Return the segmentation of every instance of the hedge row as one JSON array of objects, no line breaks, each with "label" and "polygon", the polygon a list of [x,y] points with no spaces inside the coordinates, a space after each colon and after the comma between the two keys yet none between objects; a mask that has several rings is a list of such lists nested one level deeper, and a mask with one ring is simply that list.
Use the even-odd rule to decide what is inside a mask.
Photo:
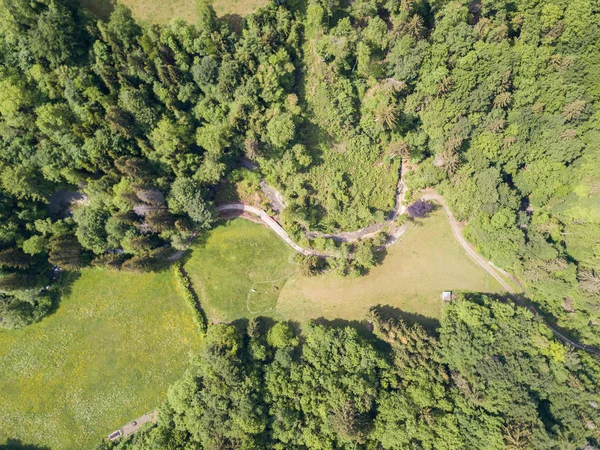
[{"label": "hedge row", "polygon": [[174,274],[179,286],[183,292],[184,297],[187,303],[193,311],[194,319],[202,334],[206,333],[208,322],[205,314],[194,292],[189,278],[182,267],[180,263],[175,263],[173,267]]}]

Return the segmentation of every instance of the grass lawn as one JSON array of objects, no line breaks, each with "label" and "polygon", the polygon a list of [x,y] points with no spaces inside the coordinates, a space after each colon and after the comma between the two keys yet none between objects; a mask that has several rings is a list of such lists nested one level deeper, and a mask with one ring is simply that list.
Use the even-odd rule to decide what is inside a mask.
[{"label": "grass lawn", "polygon": [[224,223],[209,233],[205,241],[196,243],[187,257],[185,266],[210,321],[225,322],[261,315],[304,322],[312,318],[362,320],[370,307],[379,304],[395,308],[424,323],[432,323],[441,316],[441,292],[445,290],[495,292],[500,290],[500,285],[482,269],[471,262],[454,238],[447,219],[442,210],[438,210],[431,216],[409,230],[402,241],[392,246],[382,264],[372,269],[368,275],[358,278],[343,278],[333,273],[312,277],[301,277],[293,261],[293,252],[268,229],[262,225],[239,219]]},{"label": "grass lawn", "polygon": [[199,337],[187,305],[178,293],[172,273],[148,274],[119,273],[97,269],[86,269],[73,284],[71,292],[64,296],[56,312],[38,323],[19,331],[0,331],[0,447],[9,439],[19,439],[25,444],[47,446],[53,450],[94,448],[105,435],[159,405],[164,398],[168,385],[179,379],[189,360],[189,353],[199,349]]},{"label": "grass lawn", "polygon": [[259,315],[277,317],[271,310],[276,304],[278,295],[289,276],[296,271],[296,265],[293,260],[294,252],[269,229],[261,225],[242,219],[236,219],[221,224],[211,231],[203,242],[197,241],[185,259],[185,268],[191,280],[209,320],[216,322],[226,322]]},{"label": "grass lawn", "polygon": [[[183,19],[189,22],[195,22],[197,18],[196,11],[196,0],[93,0],[80,0],[85,7],[99,16],[103,18],[107,18],[113,9],[116,2],[127,6],[131,9],[134,16],[142,22],[161,24],[168,23],[171,19],[178,18]],[[230,16],[243,16],[268,3],[267,0],[215,0],[213,6],[216,12],[219,17]]]},{"label": "grass lawn", "polygon": [[333,273],[311,278],[296,276],[286,284],[278,299],[277,310],[288,318],[302,322],[312,318],[362,320],[370,307],[379,304],[396,308],[427,324],[439,318],[441,313],[441,292],[445,290],[459,291],[464,290],[486,292],[495,292],[500,290],[498,283],[469,259],[454,238],[448,221],[442,210],[438,210],[430,217],[422,221],[422,226],[413,226],[402,240],[390,248],[382,264],[372,269],[368,275],[360,278],[343,278]]}]

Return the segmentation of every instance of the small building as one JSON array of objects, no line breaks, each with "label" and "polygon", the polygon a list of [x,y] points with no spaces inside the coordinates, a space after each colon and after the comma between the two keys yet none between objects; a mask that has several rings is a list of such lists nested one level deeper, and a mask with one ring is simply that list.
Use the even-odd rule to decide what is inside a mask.
[{"label": "small building", "polygon": [[122,434],[121,430],[117,430],[109,435],[108,438],[109,440],[114,441],[118,439],[122,436]]},{"label": "small building", "polygon": [[441,296],[442,300],[442,302],[448,302],[452,301],[452,292],[450,291],[443,291]]}]

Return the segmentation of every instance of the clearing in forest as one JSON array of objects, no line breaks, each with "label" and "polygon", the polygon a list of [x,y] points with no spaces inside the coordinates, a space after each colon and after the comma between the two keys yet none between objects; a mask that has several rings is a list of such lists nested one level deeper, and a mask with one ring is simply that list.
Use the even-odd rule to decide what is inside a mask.
[{"label": "clearing in forest", "polygon": [[262,225],[239,219],[224,223],[209,233],[203,242],[196,242],[185,266],[209,319],[216,322],[227,322],[261,315],[303,322],[312,318],[363,320],[370,307],[379,304],[396,308],[424,322],[434,321],[440,317],[441,309],[440,293],[445,290],[459,291],[496,292],[501,290],[496,281],[469,259],[454,237],[444,212],[439,208],[432,216],[412,225],[402,240],[391,247],[381,265],[374,268],[365,276],[357,278],[344,278],[334,273],[311,277],[301,276],[293,260],[293,252],[273,232]]},{"label": "clearing in forest", "polygon": [[154,408],[163,401],[168,386],[178,379],[187,366],[190,352],[198,351],[200,340],[190,311],[177,289],[175,281],[170,271],[158,274],[133,274],[86,268],[64,296],[55,312],[40,322],[18,331],[0,331],[0,446],[9,439],[19,439],[27,445],[37,445],[59,450],[92,448],[106,435],[132,419]]},{"label": "clearing in forest", "polygon": [[[182,19],[194,24],[197,20],[196,7],[196,0],[117,0],[116,2],[124,5],[130,8],[134,17],[145,23],[158,24],[164,24],[176,18]],[[238,23],[242,17],[266,4],[267,0],[217,0],[212,4],[218,17],[231,18],[234,23]],[[107,18],[114,8],[115,0],[80,0],[85,7],[100,17]]]},{"label": "clearing in forest", "polygon": [[441,292],[447,290],[455,291],[496,292],[501,290],[499,284],[482,269],[470,260],[453,236],[447,217],[440,208],[429,217],[413,224],[399,242],[390,247],[381,265],[374,267],[366,276],[354,278],[350,277],[344,278],[332,273],[316,277],[295,277],[286,284],[278,299],[277,309],[286,316],[302,322],[312,318],[359,320],[364,319],[370,307],[379,304],[401,310],[406,316],[430,324],[441,316]]},{"label": "clearing in forest", "polygon": [[[319,217],[319,228],[310,223],[309,228],[315,231],[334,232],[338,230],[353,231],[384,220],[386,215],[394,206],[395,192],[399,177],[398,162],[382,164],[382,157],[376,145],[359,146],[357,142],[344,141],[337,143],[317,125],[308,123],[300,130],[300,135],[304,137],[306,146],[314,162],[305,173],[293,175],[298,179],[302,178],[311,191],[322,217]],[[372,211],[381,212],[374,215]]]}]

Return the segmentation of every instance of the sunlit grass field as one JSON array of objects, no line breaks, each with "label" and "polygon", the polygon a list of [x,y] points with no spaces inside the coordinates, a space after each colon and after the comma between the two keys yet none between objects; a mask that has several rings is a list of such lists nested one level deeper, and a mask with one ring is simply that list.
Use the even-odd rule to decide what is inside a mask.
[{"label": "sunlit grass field", "polygon": [[[103,18],[107,18],[114,7],[115,3],[119,3],[127,6],[131,9],[134,16],[139,20],[146,23],[159,24],[168,23],[171,19],[178,18],[193,23],[197,20],[196,7],[196,0],[84,0],[80,2],[88,9]],[[215,0],[213,4],[215,11],[219,17],[231,15],[243,16],[268,3],[267,0]]]},{"label": "sunlit grass field", "polygon": [[454,239],[448,220],[442,210],[438,210],[428,218],[422,219],[418,225],[412,225],[401,241],[390,247],[382,264],[372,269],[367,276],[355,278],[343,278],[333,273],[310,278],[297,276],[286,284],[278,299],[277,308],[286,317],[302,322],[312,318],[359,320],[364,319],[370,307],[378,304],[391,307],[401,311],[410,317],[427,323],[440,318],[441,312],[441,293],[446,290],[456,291],[495,292],[500,289],[499,284],[481,268],[473,263]]},{"label": "sunlit grass field", "polygon": [[171,272],[156,274],[131,274],[86,268],[73,284],[71,292],[65,295],[55,313],[38,323],[19,331],[0,331],[0,448],[9,439],[20,439],[24,444],[46,446],[53,450],[94,448],[108,433],[158,406],[164,398],[168,385],[180,378],[188,363],[190,352],[198,351],[200,339],[188,307],[178,292]]},{"label": "sunlit grass field", "polygon": [[255,317],[260,315],[277,317],[277,313],[273,312],[280,292],[286,281],[298,270],[294,260],[294,252],[269,229],[261,225],[242,219],[236,219],[222,224],[211,231],[204,241],[196,241],[185,259],[185,268],[200,299],[202,305],[210,321],[219,322],[228,322],[242,318]]},{"label": "sunlit grass field", "polygon": [[370,307],[379,304],[389,306],[408,314],[411,318],[431,323],[439,318],[441,313],[441,292],[445,290],[461,291],[497,292],[501,287],[485,271],[471,262],[454,238],[446,216],[440,209],[430,217],[411,227],[402,240],[391,247],[382,263],[365,276],[344,278],[334,273],[311,277],[302,277],[293,262],[293,253],[274,233],[262,225],[238,219],[220,226],[210,232],[205,242],[196,244],[188,258],[185,266],[210,321],[223,322],[264,315],[279,319],[284,318],[302,323],[312,318],[363,320]]}]

